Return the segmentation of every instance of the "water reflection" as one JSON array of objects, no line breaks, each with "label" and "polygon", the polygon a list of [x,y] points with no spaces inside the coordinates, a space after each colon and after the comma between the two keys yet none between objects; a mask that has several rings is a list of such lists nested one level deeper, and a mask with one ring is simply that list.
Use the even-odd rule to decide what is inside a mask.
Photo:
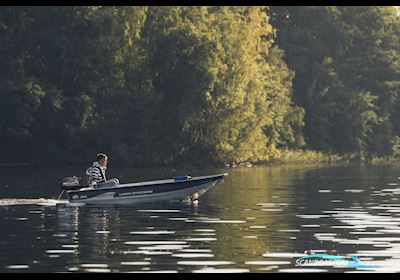
[{"label": "water reflection", "polygon": [[[372,269],[366,268],[332,267],[295,267],[295,259],[315,252],[343,256],[357,256],[363,263],[382,266],[374,271],[398,271],[400,256],[400,205],[398,201],[397,166],[334,166],[284,167],[261,167],[220,170],[197,170],[198,175],[225,172],[231,173],[212,193],[202,198],[196,207],[177,203],[148,204],[134,207],[122,206],[83,206],[79,207],[46,199],[39,200],[13,198],[0,200],[0,251],[0,271],[46,271],[63,272],[67,271],[110,272],[293,272],[351,272]],[[146,171],[140,180],[157,178],[160,170]],[[22,197],[27,197],[32,190],[28,190]],[[49,197],[55,192],[52,186]],[[171,174],[165,170],[159,174]],[[133,175],[125,175],[127,181]]]}]

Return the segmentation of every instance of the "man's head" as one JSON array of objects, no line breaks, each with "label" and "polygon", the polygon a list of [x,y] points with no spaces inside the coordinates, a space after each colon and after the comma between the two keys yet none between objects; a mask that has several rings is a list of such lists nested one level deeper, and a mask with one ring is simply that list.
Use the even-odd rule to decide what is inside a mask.
[{"label": "man's head", "polygon": [[97,156],[97,161],[100,165],[101,166],[107,166],[108,156],[103,153],[99,153]]}]

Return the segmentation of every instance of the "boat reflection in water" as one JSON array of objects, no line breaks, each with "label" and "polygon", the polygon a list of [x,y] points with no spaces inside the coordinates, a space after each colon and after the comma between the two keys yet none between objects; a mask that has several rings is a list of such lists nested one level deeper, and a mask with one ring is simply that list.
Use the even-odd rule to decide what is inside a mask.
[{"label": "boat reflection in water", "polygon": [[[189,253],[181,250],[189,250],[192,254],[197,252],[212,256],[210,248],[204,246],[216,240],[214,229],[205,229],[204,216],[198,216],[198,221],[191,219],[197,216],[198,207],[180,202],[159,202],[138,205],[114,205],[98,206],[94,205],[76,206],[69,204],[61,205],[56,208],[57,214],[57,228],[53,230],[58,234],[56,247],[51,251],[54,256],[58,254],[61,259],[56,261],[55,265],[62,265],[69,271],[77,271],[104,272],[109,270],[113,272],[130,270],[135,263],[134,268],[142,270],[150,270],[149,265],[155,260],[156,269],[171,268],[172,263],[176,263],[176,258],[171,256],[176,253]],[[216,208],[206,204],[207,211],[218,212]],[[158,263],[161,258],[169,256],[169,260],[162,264]]]}]

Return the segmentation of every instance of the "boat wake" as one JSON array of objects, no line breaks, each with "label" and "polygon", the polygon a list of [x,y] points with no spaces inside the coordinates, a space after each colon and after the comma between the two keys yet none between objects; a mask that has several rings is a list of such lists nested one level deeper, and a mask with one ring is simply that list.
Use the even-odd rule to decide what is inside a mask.
[{"label": "boat wake", "polygon": [[69,200],[63,200],[49,199],[40,198],[36,199],[0,199],[0,207],[3,206],[7,206],[26,205],[35,205],[50,206],[54,206],[58,204],[67,204]]}]

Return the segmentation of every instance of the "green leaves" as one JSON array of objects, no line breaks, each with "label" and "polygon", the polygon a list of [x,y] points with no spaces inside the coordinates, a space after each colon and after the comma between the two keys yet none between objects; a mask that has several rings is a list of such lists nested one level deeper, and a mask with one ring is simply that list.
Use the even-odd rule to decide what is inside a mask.
[{"label": "green leaves", "polygon": [[330,153],[355,154],[360,158],[376,155],[392,153],[393,140],[400,132],[399,76],[400,72],[399,38],[400,30],[398,16],[391,7],[186,7],[5,7],[0,10],[0,120],[0,157],[8,160],[29,159],[51,159],[57,161],[69,159],[86,161],[99,150],[107,150],[116,163],[161,164],[257,161],[274,161],[291,149],[314,149]]},{"label": "green leaves", "polygon": [[[143,36],[149,59],[146,63],[150,69],[148,81],[152,79],[155,115],[152,119],[154,130],[150,131],[151,139],[158,141],[152,145],[159,154],[163,154],[172,161],[180,161],[197,160],[221,162],[226,161],[262,160],[269,158],[266,135],[262,132],[264,125],[272,124],[274,117],[278,123],[283,121],[283,117],[290,108],[290,84],[286,80],[290,75],[280,55],[272,54],[276,58],[273,62],[267,60],[272,44],[272,28],[267,22],[266,14],[262,8],[257,7],[227,8],[189,7],[164,8],[150,9],[144,28]],[[269,110],[273,103],[276,116]]]},{"label": "green leaves", "polygon": [[396,108],[399,101],[397,94],[398,88],[394,81],[399,80],[400,76],[399,58],[400,22],[394,7],[368,7],[272,7],[272,24],[278,28],[278,45],[285,50],[285,60],[295,73],[295,77],[293,81],[294,101],[305,109],[305,123],[304,132],[308,148],[345,154],[355,153],[360,158],[378,155],[387,155],[391,153],[391,139],[400,132],[397,128]]}]

